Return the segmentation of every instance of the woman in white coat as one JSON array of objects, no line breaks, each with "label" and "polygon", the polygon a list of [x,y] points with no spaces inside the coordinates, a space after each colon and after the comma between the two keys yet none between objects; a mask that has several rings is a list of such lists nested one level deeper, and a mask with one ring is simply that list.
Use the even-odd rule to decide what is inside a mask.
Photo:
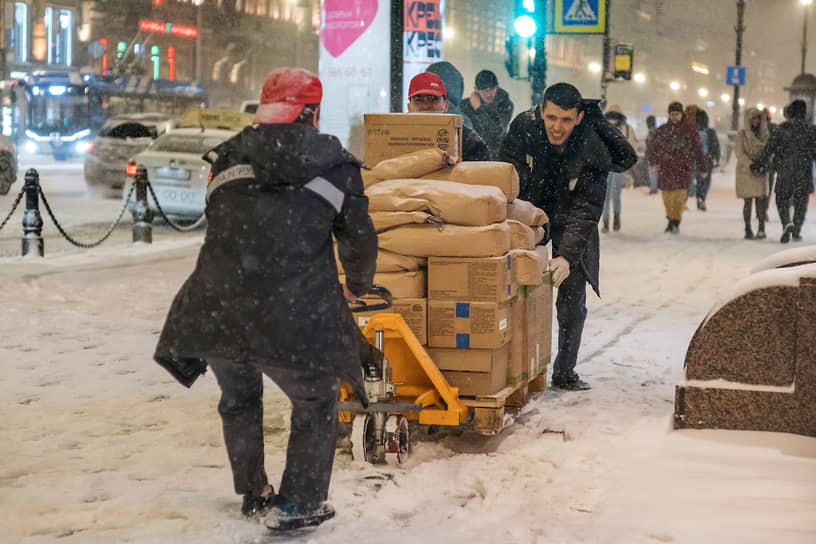
[{"label": "woman in white coat", "polygon": [[[743,214],[745,225],[745,239],[766,239],[764,222],[768,204],[767,181],[765,175],[753,172],[750,167],[752,161],[759,157],[769,139],[769,131],[766,117],[763,112],[755,108],[749,108],[745,114],[743,127],[737,134],[735,142],[735,152],[737,161],[736,170],[736,196],[744,200]],[[755,212],[758,219],[758,229],[755,237],[752,230],[751,219],[752,203],[755,203]]]}]

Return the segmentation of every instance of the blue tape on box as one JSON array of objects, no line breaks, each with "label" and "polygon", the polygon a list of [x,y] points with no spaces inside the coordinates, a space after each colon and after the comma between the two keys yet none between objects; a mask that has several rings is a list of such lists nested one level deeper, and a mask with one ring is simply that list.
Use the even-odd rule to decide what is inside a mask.
[{"label": "blue tape on box", "polygon": [[469,349],[470,345],[470,335],[465,333],[456,333],[456,349]]},{"label": "blue tape on box", "polygon": [[470,303],[465,303],[458,302],[456,305],[455,317],[460,318],[470,318]]}]

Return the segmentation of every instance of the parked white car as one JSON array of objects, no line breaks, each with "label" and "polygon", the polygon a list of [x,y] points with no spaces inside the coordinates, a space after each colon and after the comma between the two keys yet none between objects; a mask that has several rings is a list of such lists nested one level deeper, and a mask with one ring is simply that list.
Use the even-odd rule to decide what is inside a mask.
[{"label": "parked white car", "polygon": [[[180,128],[171,131],[158,138],[144,151],[134,156],[128,166],[128,179],[123,188],[123,198],[127,197],[138,165],[147,168],[147,177],[152,186],[161,207],[167,215],[196,219],[204,212],[206,191],[211,165],[202,159],[203,154],[236,134],[237,130],[190,128]],[[148,195],[148,202],[154,213],[158,212],[155,202]],[[136,198],[133,194],[131,202]]]}]

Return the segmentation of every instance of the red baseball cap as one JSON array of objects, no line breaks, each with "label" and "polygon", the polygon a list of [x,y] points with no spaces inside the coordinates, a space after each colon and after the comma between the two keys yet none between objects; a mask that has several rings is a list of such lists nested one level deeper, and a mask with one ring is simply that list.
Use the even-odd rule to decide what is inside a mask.
[{"label": "red baseball cap", "polygon": [[316,75],[306,69],[286,67],[275,70],[268,75],[262,89],[260,101],[253,122],[257,124],[289,123],[295,120],[307,104],[319,104],[322,99],[322,84]]},{"label": "red baseball cap", "polygon": [[409,99],[414,96],[420,94],[424,94],[442,97],[446,96],[447,92],[444,84],[441,78],[436,74],[429,72],[424,72],[415,76],[410,82],[408,96]]}]

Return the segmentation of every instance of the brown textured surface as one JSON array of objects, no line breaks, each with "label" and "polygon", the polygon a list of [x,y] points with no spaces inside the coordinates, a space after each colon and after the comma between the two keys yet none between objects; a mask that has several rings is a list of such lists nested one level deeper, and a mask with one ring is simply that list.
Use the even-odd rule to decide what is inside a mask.
[{"label": "brown textured surface", "polygon": [[685,360],[686,378],[690,380],[707,380],[720,379],[748,384],[788,386],[794,379],[794,357],[796,337],[796,302],[799,288],[790,286],[774,286],[755,290],[730,301],[699,327],[691,341]]},{"label": "brown textured surface", "polygon": [[[763,288],[735,299],[722,308],[698,329],[691,341],[686,360],[687,378],[705,380],[722,379],[747,384],[788,385],[795,381],[794,391],[790,393],[677,386],[675,398],[675,428],[710,428],[786,432],[816,436],[816,278],[802,278],[799,288],[783,287]],[[780,338],[772,339],[771,334],[778,334]]]}]

